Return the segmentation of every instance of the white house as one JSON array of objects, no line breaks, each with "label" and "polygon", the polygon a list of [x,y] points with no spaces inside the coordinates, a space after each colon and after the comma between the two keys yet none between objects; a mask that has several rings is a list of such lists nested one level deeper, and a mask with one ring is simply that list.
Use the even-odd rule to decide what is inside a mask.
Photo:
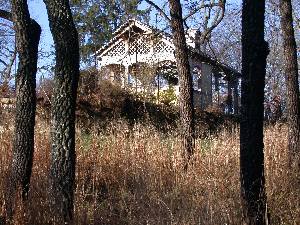
[{"label": "white house", "polygon": [[[170,35],[157,29],[151,27],[135,19],[132,19],[119,27],[113,34],[113,38],[107,44],[97,51],[97,61],[98,69],[105,72],[111,81],[119,84],[124,88],[129,87],[137,91],[140,91],[145,88],[145,83],[152,84],[152,91],[157,92],[168,88],[170,84],[175,88],[177,96],[179,93],[178,78],[172,38]],[[240,73],[226,65],[219,62],[201,52],[195,42],[197,33],[196,30],[189,30],[187,37],[187,41],[189,52],[189,58],[194,84],[194,105],[203,109],[214,103],[220,105],[225,104],[229,113],[238,112],[239,105],[238,82],[240,77]],[[221,93],[221,90],[226,90],[227,93]]]}]

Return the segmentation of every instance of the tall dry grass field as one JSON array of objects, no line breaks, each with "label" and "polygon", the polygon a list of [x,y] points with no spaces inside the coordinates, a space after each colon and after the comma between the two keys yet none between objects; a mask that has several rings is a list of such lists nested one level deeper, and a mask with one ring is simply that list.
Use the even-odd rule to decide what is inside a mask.
[{"label": "tall dry grass field", "polygon": [[[239,134],[237,129],[229,131],[225,129],[216,135],[211,135],[204,139],[197,139],[195,157],[187,172],[183,172],[180,145],[176,132],[171,132],[167,135],[158,133],[154,128],[137,125],[129,129],[126,123],[121,121],[112,123],[109,129],[100,133],[84,133],[77,129],[77,163],[75,201],[75,224],[147,224],[151,225],[166,224],[203,224],[207,225],[226,224],[242,224],[240,195],[239,172]],[[289,172],[287,162],[287,131],[285,125],[278,125],[266,127],[265,136],[265,150],[268,203],[271,219],[271,224],[300,224],[299,189],[294,181],[296,177],[295,173]],[[49,126],[38,120],[36,128],[36,135],[34,164],[29,201],[24,205],[17,201],[14,224],[51,224],[51,215],[49,215],[48,190],[47,180],[48,176],[50,148],[49,133]],[[11,154],[12,128],[6,125],[0,134],[0,204],[4,215],[6,183],[8,178],[7,174]]]}]

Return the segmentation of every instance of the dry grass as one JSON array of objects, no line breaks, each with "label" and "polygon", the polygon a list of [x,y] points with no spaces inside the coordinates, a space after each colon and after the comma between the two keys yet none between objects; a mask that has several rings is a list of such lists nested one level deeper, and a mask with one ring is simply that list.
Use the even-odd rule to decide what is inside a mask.
[{"label": "dry grass", "polygon": [[[182,162],[178,139],[175,133],[167,135],[161,135],[153,128],[136,125],[131,133],[124,122],[114,122],[108,131],[98,134],[93,133],[87,134],[77,130],[77,163],[75,205],[75,224],[173,224],[212,224],[241,224],[241,209],[239,185],[239,145],[238,130],[229,131],[225,129],[216,136],[212,135],[205,139],[197,140],[195,157],[192,164],[186,174],[182,169]],[[268,126],[265,135],[266,169],[268,201],[272,224],[300,224],[299,194],[292,181],[295,174],[288,172],[286,146],[287,142],[286,129],[284,125]],[[18,205],[14,224],[51,224],[51,217],[47,200],[47,178],[50,146],[48,126],[38,121],[36,136],[36,148],[30,196],[30,200],[26,206]],[[4,197],[6,177],[10,157],[12,132],[10,128],[6,128],[0,135],[0,205],[5,205]]]}]

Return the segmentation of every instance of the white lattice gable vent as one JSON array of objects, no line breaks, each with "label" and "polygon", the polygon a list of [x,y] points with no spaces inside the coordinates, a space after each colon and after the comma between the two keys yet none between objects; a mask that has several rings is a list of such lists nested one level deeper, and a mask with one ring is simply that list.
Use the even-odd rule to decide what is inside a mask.
[{"label": "white lattice gable vent", "polygon": [[130,55],[137,54],[149,54],[151,50],[151,44],[149,40],[150,39],[145,36],[147,35],[137,35],[137,37],[132,39],[133,40],[129,42],[129,53]]},{"label": "white lattice gable vent", "polygon": [[113,46],[112,47],[107,53],[106,55],[109,56],[114,57],[118,56],[120,57],[124,55],[125,53],[125,45],[124,41],[121,41],[119,42]]},{"label": "white lattice gable vent", "polygon": [[154,46],[154,53],[168,53],[173,54],[174,52],[174,46],[170,45],[172,44],[166,43],[166,41],[165,40],[161,40],[157,42]]},{"label": "white lattice gable vent", "polygon": [[131,19],[126,23],[122,25],[113,33],[113,37],[109,42],[108,44],[107,44],[97,51],[97,53],[100,57],[106,54],[107,50],[108,51],[117,43],[122,39],[125,33],[130,33],[133,28],[136,28],[140,30],[142,32],[140,33],[148,34],[152,33],[152,29],[148,26],[142,23],[137,20],[133,19]]},{"label": "white lattice gable vent", "polygon": [[127,23],[123,25],[115,32],[116,36],[112,38],[108,45],[99,50],[98,58],[100,67],[112,64],[121,64],[125,66],[131,65],[138,62],[144,62],[150,64],[159,62],[165,60],[175,61],[174,50],[174,46],[172,42],[172,39],[163,33],[157,32],[157,30],[134,20],[134,21]]}]

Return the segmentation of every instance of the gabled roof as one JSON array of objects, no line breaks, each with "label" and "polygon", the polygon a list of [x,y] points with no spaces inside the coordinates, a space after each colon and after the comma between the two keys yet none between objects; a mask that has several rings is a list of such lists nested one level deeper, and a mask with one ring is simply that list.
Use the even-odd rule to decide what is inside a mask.
[{"label": "gabled roof", "polygon": [[96,55],[100,55],[102,54],[120,38],[121,35],[127,32],[128,32],[135,27],[136,28],[140,29],[142,32],[143,33],[151,33],[155,30],[153,28],[135,19],[129,19],[126,23],[122,24],[116,31],[114,31],[112,35],[113,37],[110,41],[96,52]]},{"label": "gabled roof", "polygon": [[[169,34],[165,32],[145,24],[135,19],[129,19],[126,23],[122,24],[113,34],[113,38],[105,45],[96,52],[96,55],[101,56],[108,51],[113,46],[120,41],[121,38],[125,33],[130,32],[131,29],[136,29],[140,31],[140,33],[145,34],[153,34],[158,35],[168,42],[170,46],[174,48],[172,36]],[[202,62],[208,63],[216,68],[220,71],[230,76],[232,75],[236,77],[240,77],[241,73],[234,69],[229,66],[222,63],[208,55],[202,52],[198,49],[196,49],[188,45],[189,53],[190,57],[192,57],[198,59]]]},{"label": "gabled roof", "polygon": [[154,29],[148,25],[141,22],[135,19],[129,19],[126,23],[122,24],[113,34],[114,36],[119,35],[117,34],[124,32],[122,31],[130,28],[133,26],[135,26],[141,28],[142,30],[151,32]]}]

